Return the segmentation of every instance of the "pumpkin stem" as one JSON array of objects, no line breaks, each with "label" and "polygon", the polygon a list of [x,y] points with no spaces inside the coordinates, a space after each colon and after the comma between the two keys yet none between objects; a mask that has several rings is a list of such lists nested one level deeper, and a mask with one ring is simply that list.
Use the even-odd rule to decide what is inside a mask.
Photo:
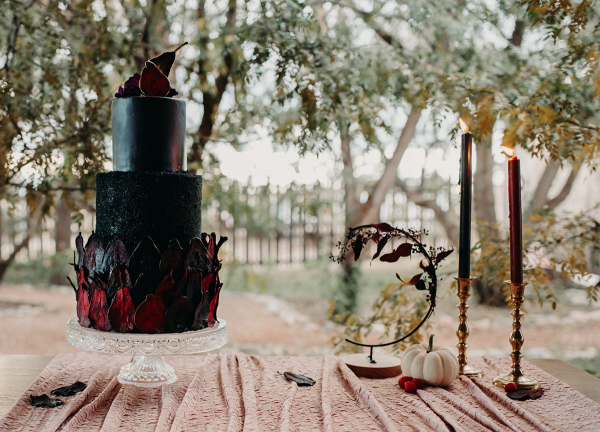
[{"label": "pumpkin stem", "polygon": [[428,350],[427,348],[427,353],[429,353],[433,351],[433,341],[434,335],[430,335],[429,339]]}]

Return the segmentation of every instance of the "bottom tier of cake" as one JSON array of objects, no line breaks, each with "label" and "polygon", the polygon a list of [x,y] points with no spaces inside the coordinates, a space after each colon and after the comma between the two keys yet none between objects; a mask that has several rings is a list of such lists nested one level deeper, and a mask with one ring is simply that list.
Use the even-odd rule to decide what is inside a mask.
[{"label": "bottom tier of cake", "polygon": [[201,219],[202,177],[185,172],[119,172],[99,173],[96,178],[97,187],[96,206],[96,233],[105,244],[117,237],[121,239],[130,254],[139,241],[147,236],[151,238],[160,250],[165,250],[169,241],[175,237],[185,246],[192,238],[201,236]]}]

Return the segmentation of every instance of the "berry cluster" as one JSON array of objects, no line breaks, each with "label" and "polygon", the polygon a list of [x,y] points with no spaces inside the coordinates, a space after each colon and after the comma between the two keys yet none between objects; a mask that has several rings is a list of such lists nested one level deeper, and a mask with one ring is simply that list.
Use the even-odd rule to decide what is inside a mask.
[{"label": "berry cluster", "polygon": [[420,379],[407,376],[402,376],[399,380],[398,382],[399,386],[403,389],[408,393],[416,393],[417,389],[421,389],[422,387],[422,382]]}]

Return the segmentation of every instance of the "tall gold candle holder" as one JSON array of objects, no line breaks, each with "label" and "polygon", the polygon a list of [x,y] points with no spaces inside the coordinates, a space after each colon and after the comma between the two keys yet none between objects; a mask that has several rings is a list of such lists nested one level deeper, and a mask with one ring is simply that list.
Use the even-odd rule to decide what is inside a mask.
[{"label": "tall gold candle holder", "polygon": [[478,368],[468,364],[467,360],[466,351],[468,347],[466,341],[469,335],[469,329],[467,323],[467,310],[468,308],[467,301],[470,295],[471,282],[472,278],[462,278],[455,278],[458,283],[458,295],[460,302],[457,306],[459,309],[459,325],[456,333],[459,341],[457,345],[458,351],[459,375],[462,375],[470,377],[483,377],[483,372]]},{"label": "tall gold candle holder", "polygon": [[513,309],[512,313],[513,319],[513,331],[509,340],[513,350],[511,354],[512,362],[512,367],[511,372],[503,376],[499,376],[492,381],[497,387],[503,387],[509,383],[514,383],[519,390],[536,390],[540,385],[536,379],[524,375],[521,369],[521,361],[522,355],[521,350],[524,340],[521,330],[521,319],[523,315],[520,309],[524,299],[524,294],[526,283],[514,283],[511,281],[505,281],[510,285],[511,299]]}]

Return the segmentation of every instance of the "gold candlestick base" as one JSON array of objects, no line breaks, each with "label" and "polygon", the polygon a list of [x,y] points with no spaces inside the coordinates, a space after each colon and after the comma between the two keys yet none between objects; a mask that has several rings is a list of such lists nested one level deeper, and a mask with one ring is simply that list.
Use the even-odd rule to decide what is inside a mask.
[{"label": "gold candlestick base", "polygon": [[536,390],[540,385],[536,379],[523,375],[515,377],[512,372],[509,374],[497,377],[492,381],[496,386],[504,388],[508,383],[514,383],[517,387],[518,390]]},{"label": "gold candlestick base", "polygon": [[493,380],[494,384],[499,387],[503,387],[509,383],[514,383],[519,390],[536,390],[540,385],[536,379],[524,375],[521,369],[521,360],[522,356],[521,349],[524,342],[524,338],[521,329],[521,319],[523,315],[520,310],[520,308],[524,300],[524,291],[527,283],[515,283],[507,281],[510,287],[511,296],[511,300],[513,308],[512,314],[513,318],[513,331],[509,340],[513,350],[511,353],[512,363],[512,368],[510,373],[498,377]]},{"label": "gold candlestick base", "polygon": [[469,334],[469,329],[467,323],[467,308],[468,310],[467,300],[470,295],[471,278],[462,278],[455,278],[458,283],[458,295],[460,302],[457,306],[459,309],[459,325],[456,333],[459,341],[457,345],[458,351],[459,375],[462,375],[470,377],[481,377],[484,375],[481,369],[468,364],[466,354],[468,346],[466,342]]}]

